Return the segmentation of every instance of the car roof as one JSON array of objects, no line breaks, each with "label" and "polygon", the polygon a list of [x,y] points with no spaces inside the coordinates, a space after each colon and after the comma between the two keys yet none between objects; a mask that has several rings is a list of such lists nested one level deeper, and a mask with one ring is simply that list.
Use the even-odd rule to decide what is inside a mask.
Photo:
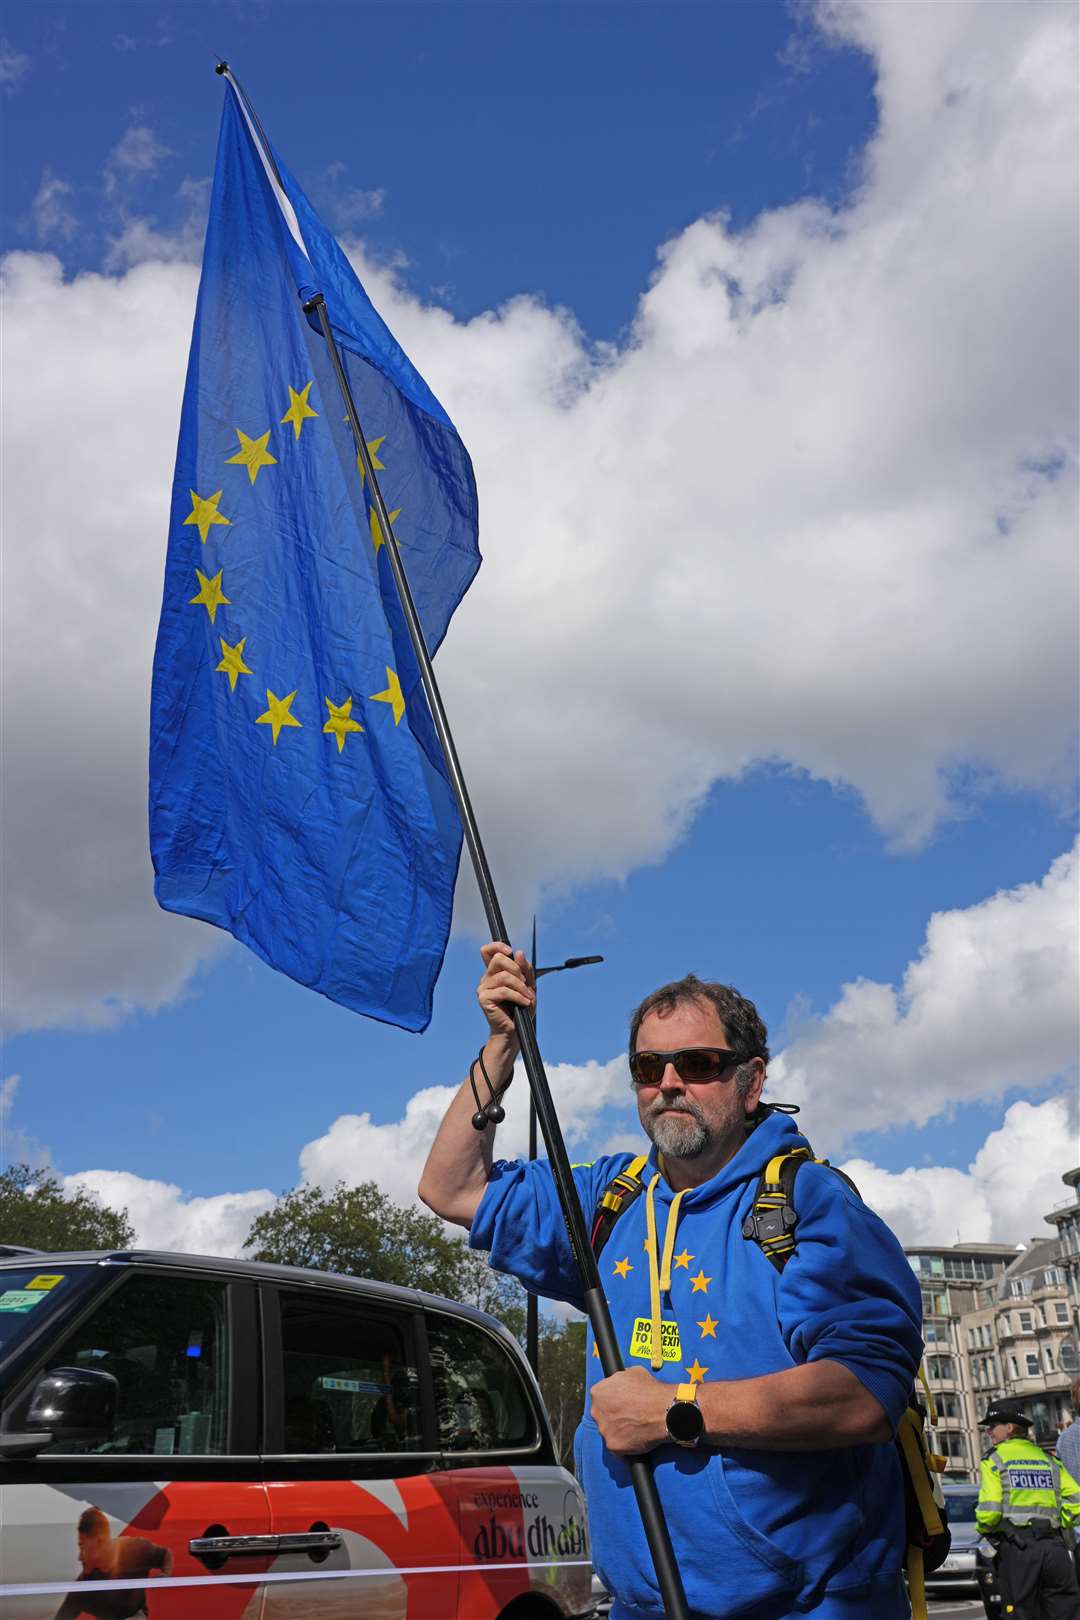
[{"label": "car roof", "polygon": [[468,1304],[415,1289],[329,1271],[236,1258],[139,1249],[117,1250],[9,1253],[0,1257],[0,1278],[6,1270],[25,1270],[28,1263],[55,1268],[73,1265],[134,1266],[179,1270],[211,1271],[248,1280],[334,1288],[395,1304],[446,1310],[496,1329],[518,1349],[517,1341],[494,1317]]}]

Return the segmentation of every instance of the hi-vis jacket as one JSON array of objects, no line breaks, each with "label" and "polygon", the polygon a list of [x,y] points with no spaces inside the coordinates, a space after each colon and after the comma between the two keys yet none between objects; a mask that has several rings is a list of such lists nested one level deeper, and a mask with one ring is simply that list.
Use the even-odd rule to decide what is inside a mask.
[{"label": "hi-vis jacket", "polygon": [[1026,1525],[1033,1519],[1048,1520],[1054,1527],[1067,1528],[1080,1521],[1080,1487],[1065,1467],[1032,1442],[1025,1439],[1010,1439],[995,1447],[981,1463],[980,1496],[976,1511],[976,1522],[981,1532],[993,1532],[1007,1524]]}]

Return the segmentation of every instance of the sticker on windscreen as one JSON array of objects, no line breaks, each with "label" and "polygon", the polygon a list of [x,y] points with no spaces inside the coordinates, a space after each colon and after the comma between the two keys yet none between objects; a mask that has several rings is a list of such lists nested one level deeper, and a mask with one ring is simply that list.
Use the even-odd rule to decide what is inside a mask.
[{"label": "sticker on windscreen", "polygon": [[47,1297],[44,1292],[25,1289],[12,1289],[0,1294],[0,1312],[23,1313],[28,1312],[38,1305]]},{"label": "sticker on windscreen", "polygon": [[64,1274],[38,1274],[29,1281],[26,1286],[26,1291],[47,1291],[53,1289],[64,1280]]}]

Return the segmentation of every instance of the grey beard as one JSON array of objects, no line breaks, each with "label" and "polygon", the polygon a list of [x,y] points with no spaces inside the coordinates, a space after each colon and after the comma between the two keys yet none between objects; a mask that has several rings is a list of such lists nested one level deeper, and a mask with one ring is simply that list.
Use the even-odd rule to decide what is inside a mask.
[{"label": "grey beard", "polygon": [[692,1110],[684,1108],[660,1113],[655,1117],[647,1117],[644,1123],[647,1134],[662,1154],[669,1158],[692,1159],[701,1155],[709,1145],[710,1137],[706,1127]]}]

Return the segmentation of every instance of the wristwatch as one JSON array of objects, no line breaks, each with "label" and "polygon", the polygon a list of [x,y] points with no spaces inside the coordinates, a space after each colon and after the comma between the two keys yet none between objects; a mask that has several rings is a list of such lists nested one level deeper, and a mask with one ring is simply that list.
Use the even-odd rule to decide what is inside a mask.
[{"label": "wristwatch", "polygon": [[697,1402],[698,1386],[693,1383],[683,1383],[676,1386],[675,1397],[666,1414],[666,1427],[671,1440],[684,1447],[694,1447],[701,1441],[705,1431],[705,1421]]}]

